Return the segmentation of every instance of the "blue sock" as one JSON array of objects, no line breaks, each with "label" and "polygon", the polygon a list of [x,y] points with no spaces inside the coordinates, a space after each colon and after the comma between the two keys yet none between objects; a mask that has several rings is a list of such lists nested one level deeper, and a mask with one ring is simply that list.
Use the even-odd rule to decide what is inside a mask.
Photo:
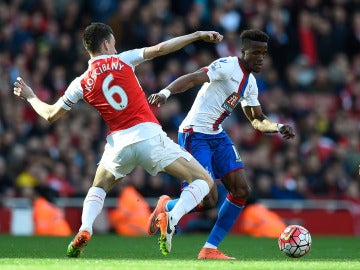
[{"label": "blue sock", "polygon": [[228,233],[229,232],[236,221],[244,206],[237,205],[231,202],[226,198],[221,207],[219,211],[218,217],[216,222],[207,240],[207,243],[209,243],[217,247],[219,244]]},{"label": "blue sock", "polygon": [[165,206],[165,210],[169,212],[170,211],[173,209],[179,199],[177,198],[178,199],[174,199],[167,202]]}]

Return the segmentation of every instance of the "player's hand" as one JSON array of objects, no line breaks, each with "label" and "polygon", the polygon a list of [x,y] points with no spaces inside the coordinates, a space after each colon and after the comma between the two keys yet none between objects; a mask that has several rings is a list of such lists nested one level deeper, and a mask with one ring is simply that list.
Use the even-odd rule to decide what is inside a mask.
[{"label": "player's hand", "polygon": [[17,77],[17,80],[14,84],[13,93],[18,96],[26,100],[27,100],[36,96],[35,95],[33,91],[24,81],[21,77]]},{"label": "player's hand", "polygon": [[223,35],[215,31],[198,31],[199,34],[201,39],[206,42],[217,43],[221,42],[223,38]]},{"label": "player's hand", "polygon": [[156,105],[158,107],[162,106],[161,105],[166,103],[167,99],[165,95],[158,93],[154,94],[151,94],[148,98],[148,100],[149,104],[154,105]]},{"label": "player's hand", "polygon": [[291,139],[295,137],[294,131],[292,127],[290,125],[284,124],[280,129],[279,131],[283,138],[287,139]]}]

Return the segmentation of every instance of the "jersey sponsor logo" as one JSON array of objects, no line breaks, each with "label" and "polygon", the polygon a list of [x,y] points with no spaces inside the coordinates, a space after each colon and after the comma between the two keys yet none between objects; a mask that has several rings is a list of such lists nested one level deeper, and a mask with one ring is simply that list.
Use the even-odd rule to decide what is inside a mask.
[{"label": "jersey sponsor logo", "polygon": [[240,95],[238,93],[234,92],[225,100],[226,101],[222,104],[222,108],[229,112],[232,112],[239,102],[240,98]]}]

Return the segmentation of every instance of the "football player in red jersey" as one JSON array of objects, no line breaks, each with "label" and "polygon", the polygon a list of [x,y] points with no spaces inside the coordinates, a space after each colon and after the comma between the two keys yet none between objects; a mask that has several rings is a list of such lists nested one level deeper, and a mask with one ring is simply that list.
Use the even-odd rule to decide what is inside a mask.
[{"label": "football player in red jersey", "polygon": [[166,229],[164,235],[162,252],[167,254],[170,250],[172,237],[175,230],[175,226],[183,215],[192,209],[207,195],[213,184],[211,176],[191,155],[174,142],[165,134],[150,108],[144,93],[134,73],[135,66],[147,60],[161,56],[176,51],[193,42],[201,40],[208,42],[217,43],[224,37],[216,31],[199,31],[165,41],[154,46],[130,50],[118,54],[115,47],[115,38],[112,30],[108,25],[101,23],[92,23],[85,30],[83,36],[83,43],[90,56],[88,69],[80,76],[74,79],[68,87],[63,96],[54,104],[42,102],[20,76],[14,84],[14,94],[26,100],[39,115],[49,122],[53,122],[59,119],[81,99],[85,101],[98,110],[102,117],[109,127],[105,149],[96,172],[92,186],[89,190],[83,204],[82,223],[78,233],[68,246],[67,253],[68,257],[79,257],[92,235],[92,227],[95,219],[102,210],[106,194],[115,184],[139,165],[152,175],[164,171],[180,179],[184,179],[192,183],[182,193],[179,201],[169,216],[162,219]]}]

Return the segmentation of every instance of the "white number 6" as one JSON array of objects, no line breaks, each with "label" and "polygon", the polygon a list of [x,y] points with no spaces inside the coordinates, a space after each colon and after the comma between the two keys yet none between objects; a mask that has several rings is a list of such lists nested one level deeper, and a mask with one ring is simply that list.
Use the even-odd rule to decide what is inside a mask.
[{"label": "white number 6", "polygon": [[[112,74],[110,73],[104,80],[103,82],[102,89],[104,95],[106,99],[113,108],[117,110],[121,110],[125,109],[128,104],[128,98],[125,91],[120,86],[116,85],[114,85],[109,88],[109,86],[110,82],[114,79]],[[115,94],[119,95],[121,99],[121,101],[116,101],[114,97]]]}]

